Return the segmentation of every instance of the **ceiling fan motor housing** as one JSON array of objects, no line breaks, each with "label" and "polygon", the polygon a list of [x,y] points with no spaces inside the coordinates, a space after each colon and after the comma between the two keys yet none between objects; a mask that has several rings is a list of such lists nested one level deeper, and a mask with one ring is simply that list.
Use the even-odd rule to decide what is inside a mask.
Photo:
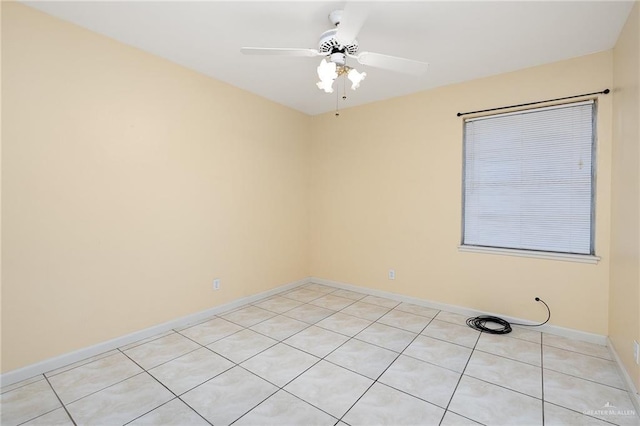
[{"label": "ceiling fan motor housing", "polygon": [[357,40],[353,40],[350,44],[346,45],[341,45],[339,41],[335,38],[337,29],[330,29],[332,30],[325,31],[320,37],[318,52],[326,54],[330,54],[339,52],[354,55],[356,54],[359,48]]}]

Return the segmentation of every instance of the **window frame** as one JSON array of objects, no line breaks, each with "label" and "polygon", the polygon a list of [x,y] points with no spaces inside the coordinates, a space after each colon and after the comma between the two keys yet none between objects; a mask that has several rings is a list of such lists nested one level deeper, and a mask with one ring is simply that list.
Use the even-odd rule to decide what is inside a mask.
[{"label": "window frame", "polygon": [[[534,107],[522,108],[499,113],[480,114],[467,117],[462,121],[462,151],[461,226],[460,243],[457,249],[462,252],[485,253],[491,254],[549,259],[596,264],[601,258],[596,255],[596,211],[597,205],[596,201],[597,189],[597,166],[598,154],[597,150],[598,140],[597,128],[598,114],[598,98],[587,98],[581,100]],[[580,254],[567,252],[536,250],[521,248],[488,246],[465,244],[466,184],[467,158],[467,121],[496,118],[501,116],[525,114],[531,112],[576,106],[587,103],[592,103],[591,126],[591,151],[590,226],[590,248],[588,254]]]}]

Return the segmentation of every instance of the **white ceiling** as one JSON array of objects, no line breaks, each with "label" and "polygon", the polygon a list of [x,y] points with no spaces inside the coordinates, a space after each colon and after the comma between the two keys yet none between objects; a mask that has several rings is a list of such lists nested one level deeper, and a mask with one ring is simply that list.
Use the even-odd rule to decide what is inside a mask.
[{"label": "white ceiling", "polygon": [[[494,1],[386,1],[373,3],[367,19],[358,36],[361,51],[375,52],[429,62],[429,70],[425,76],[415,77],[359,65],[355,68],[368,72],[358,91],[347,90],[347,101],[340,101],[341,109],[463,81],[571,58],[612,48],[634,2],[600,1]],[[74,1],[27,1],[27,5],[154,54],[297,110],[312,115],[334,110],[337,94],[326,94],[316,87],[316,68],[321,58],[247,56],[240,54],[240,46],[317,48],[319,34],[332,27],[327,17],[332,10],[344,8],[345,2],[325,1],[202,1],[196,2],[168,1]]]}]

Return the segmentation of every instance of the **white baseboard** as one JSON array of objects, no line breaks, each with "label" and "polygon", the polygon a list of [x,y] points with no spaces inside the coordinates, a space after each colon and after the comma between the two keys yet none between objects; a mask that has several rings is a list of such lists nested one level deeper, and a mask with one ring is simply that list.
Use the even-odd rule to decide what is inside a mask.
[{"label": "white baseboard", "polygon": [[52,358],[18,369],[0,375],[0,386],[4,387],[56,369],[100,354],[173,329],[183,327],[203,321],[210,317],[236,308],[293,288],[302,285],[312,282],[308,277],[273,289],[253,295],[241,298],[229,303],[192,314],[135,332]]},{"label": "white baseboard", "polygon": [[626,369],[625,369],[623,364],[610,338],[607,338],[608,344],[607,344],[609,351],[617,365],[619,372],[625,383],[631,399],[634,405],[636,413],[640,414],[640,395],[631,377]]},{"label": "white baseboard", "polygon": [[[399,301],[451,312],[471,317],[481,315],[489,315],[498,316],[512,322],[527,324],[534,324],[534,322],[528,320],[475,310],[459,306],[440,303],[398,294],[390,292],[362,287],[354,285],[315,277],[311,277],[310,282],[341,288]],[[577,330],[546,324],[536,328],[536,330],[551,334],[605,346],[607,345],[607,336]]]}]

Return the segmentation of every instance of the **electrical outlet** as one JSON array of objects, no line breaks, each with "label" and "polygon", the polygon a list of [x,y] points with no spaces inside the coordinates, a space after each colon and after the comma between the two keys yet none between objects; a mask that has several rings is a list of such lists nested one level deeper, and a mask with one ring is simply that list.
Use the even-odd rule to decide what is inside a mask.
[{"label": "electrical outlet", "polygon": [[389,269],[388,274],[388,279],[391,280],[395,280],[395,270],[393,269]]},{"label": "electrical outlet", "polygon": [[220,288],[220,279],[214,279],[213,282],[213,290],[219,290]]},{"label": "electrical outlet", "polygon": [[636,364],[640,365],[640,344],[636,341],[634,341],[634,359],[636,363]]}]

